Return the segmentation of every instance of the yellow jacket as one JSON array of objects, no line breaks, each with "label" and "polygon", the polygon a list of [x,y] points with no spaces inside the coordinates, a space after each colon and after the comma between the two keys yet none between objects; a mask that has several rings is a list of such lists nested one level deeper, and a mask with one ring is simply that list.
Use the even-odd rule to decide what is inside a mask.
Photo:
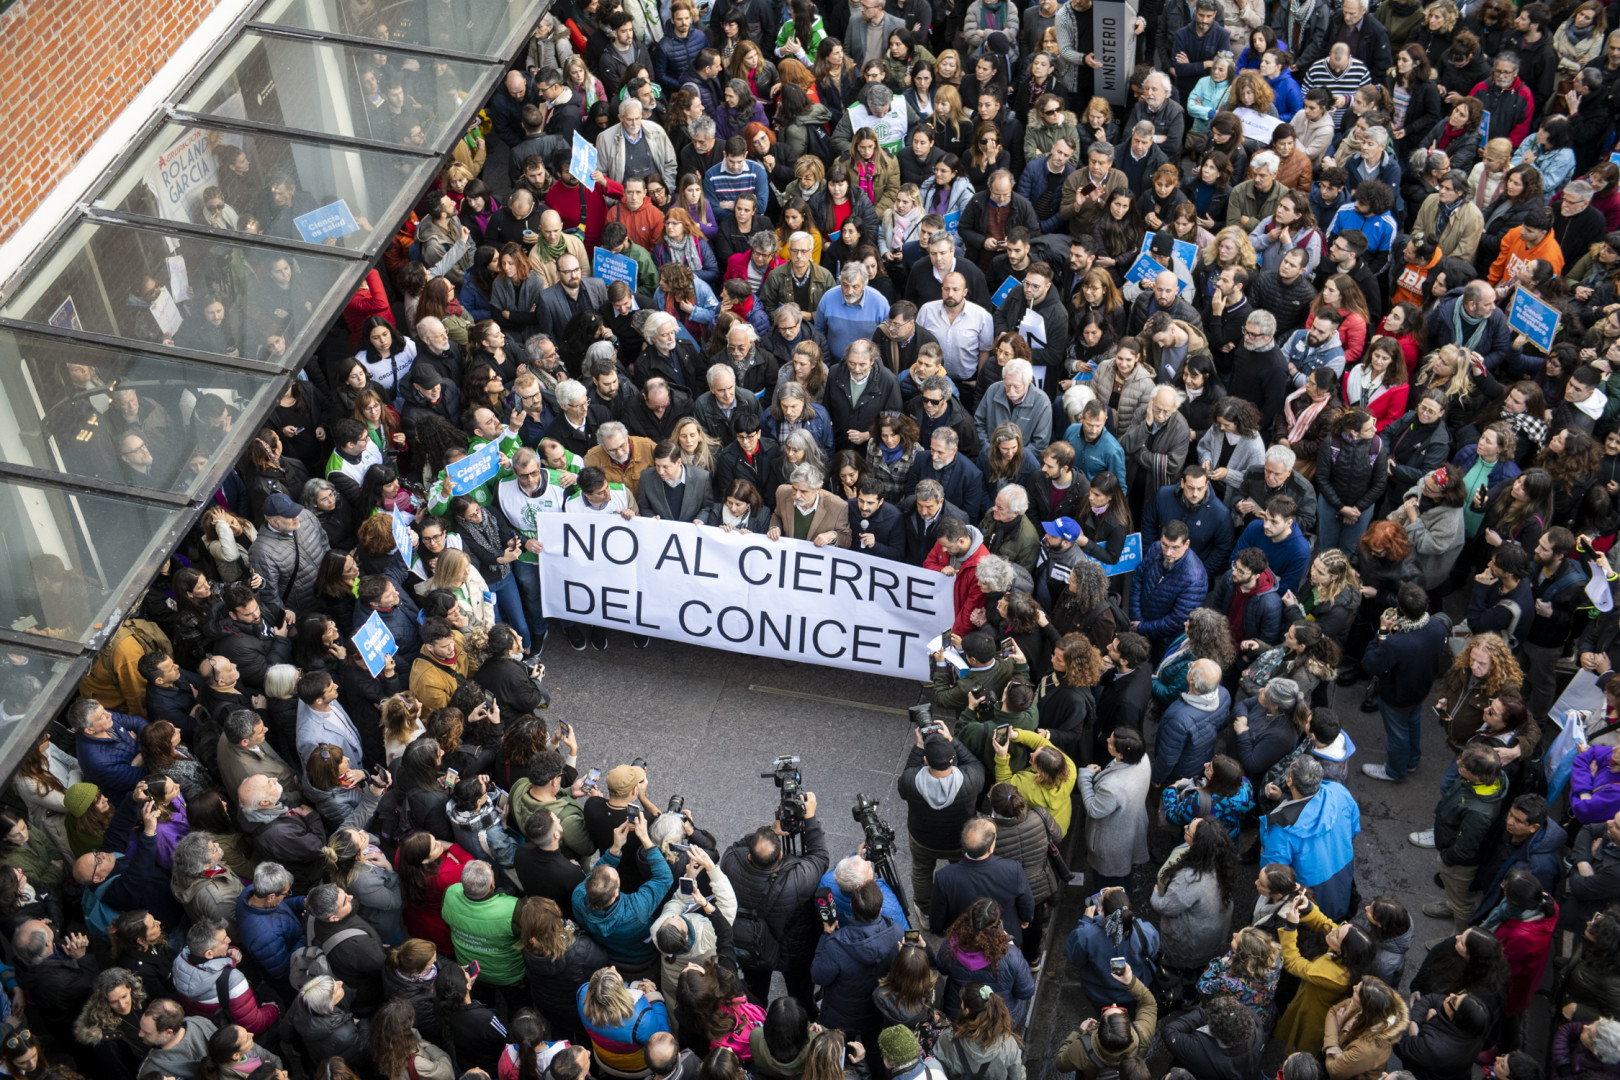
[{"label": "yellow jacket", "polygon": [[411,694],[421,703],[424,717],[437,709],[448,707],[451,699],[468,674],[467,645],[460,631],[453,631],[457,649],[456,662],[449,666],[455,673],[455,676],[443,666],[422,654],[415,660],[410,674],[409,687]]},{"label": "yellow jacket", "polygon": [[137,670],[138,661],[148,650],[160,650],[172,655],[173,647],[169,638],[156,624],[144,619],[130,618],[122,624],[82,680],[79,688],[81,696],[94,698],[109,710],[145,718],[145,703],[146,681]]},{"label": "yellow jacket", "polygon": [[[1077,771],[1074,762],[1066,755],[1062,755],[1065,767],[1065,779],[1055,787],[1044,787],[1037,782],[1037,773],[1031,768],[1013,774],[1009,758],[994,754],[995,780],[1013,785],[1030,807],[1041,807],[1049,811],[1066,837],[1070,825],[1072,812],[1072,793],[1077,780]],[[1036,731],[1014,728],[1011,733],[1013,741],[1032,749],[1055,745]]]},{"label": "yellow jacket", "polygon": [[[1348,996],[1351,990],[1349,972],[1337,956],[1328,952],[1313,960],[1306,960],[1297,949],[1297,930],[1279,929],[1284,969],[1301,980],[1301,985],[1280,1020],[1275,1034],[1283,1043],[1287,1051],[1299,1051],[1313,1054],[1323,1049],[1325,1024],[1330,1008]],[[1301,920],[1301,925],[1325,935],[1340,925],[1325,917],[1314,904]]]}]

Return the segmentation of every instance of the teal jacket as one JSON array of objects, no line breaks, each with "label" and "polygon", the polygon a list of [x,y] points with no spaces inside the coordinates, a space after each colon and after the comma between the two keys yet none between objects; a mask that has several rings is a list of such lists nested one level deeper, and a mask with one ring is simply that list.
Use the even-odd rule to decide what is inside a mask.
[{"label": "teal jacket", "polygon": [[[587,901],[587,882],[578,883],[572,895],[574,917],[582,929],[601,944],[615,963],[640,964],[653,960],[657,955],[654,947],[646,938],[659,905],[672,889],[674,882],[673,875],[663,854],[658,848],[644,849],[651,876],[636,892],[628,895],[621,894],[606,910],[592,909]],[[601,856],[600,863],[617,869],[620,859],[609,851]]]}]

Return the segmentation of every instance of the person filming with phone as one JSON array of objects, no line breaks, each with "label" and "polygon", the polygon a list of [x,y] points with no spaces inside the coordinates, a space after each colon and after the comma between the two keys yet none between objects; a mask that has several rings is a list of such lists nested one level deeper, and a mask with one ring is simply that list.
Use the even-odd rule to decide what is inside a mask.
[{"label": "person filming with phone", "polygon": [[[622,857],[618,869],[625,891],[634,892],[650,875],[650,867],[644,849],[654,846],[647,837],[645,828],[638,828],[637,823],[644,820],[649,827],[659,815],[659,810],[647,796],[647,774],[643,763],[638,758],[636,763],[617,766],[608,771],[602,782],[605,786],[599,791],[589,792],[583,806],[585,823],[598,852],[605,853],[611,848],[622,847]],[[618,836],[619,826],[628,821],[633,829],[624,839]]]}]

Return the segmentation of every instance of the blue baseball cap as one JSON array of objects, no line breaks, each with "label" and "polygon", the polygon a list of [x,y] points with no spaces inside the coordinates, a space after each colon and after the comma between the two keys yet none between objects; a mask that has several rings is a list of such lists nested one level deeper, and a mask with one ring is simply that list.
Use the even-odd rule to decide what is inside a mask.
[{"label": "blue baseball cap", "polygon": [[1082,534],[1081,526],[1072,518],[1064,517],[1051,522],[1042,522],[1042,528],[1048,536],[1057,537],[1070,542],[1076,541]]}]

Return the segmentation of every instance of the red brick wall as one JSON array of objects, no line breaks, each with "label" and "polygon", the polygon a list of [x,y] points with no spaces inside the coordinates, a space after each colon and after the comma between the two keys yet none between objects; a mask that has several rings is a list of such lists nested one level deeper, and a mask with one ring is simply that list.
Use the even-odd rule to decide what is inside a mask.
[{"label": "red brick wall", "polygon": [[0,180],[0,242],[6,239],[97,138],[212,9],[218,0],[127,0],[112,5],[99,0],[20,0],[0,18],[0,160],[12,163]]}]

